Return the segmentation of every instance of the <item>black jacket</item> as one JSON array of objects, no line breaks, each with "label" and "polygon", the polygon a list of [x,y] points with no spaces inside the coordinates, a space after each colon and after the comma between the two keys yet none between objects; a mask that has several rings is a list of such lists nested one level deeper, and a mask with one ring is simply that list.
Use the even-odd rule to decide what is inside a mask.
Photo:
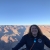
[{"label": "black jacket", "polygon": [[[30,49],[34,42],[34,37],[31,38],[27,35],[29,34],[25,35],[24,35],[18,44],[13,48],[11,49],[13,50],[17,50],[21,48],[25,43],[26,46],[26,50],[30,50]],[[50,48],[50,41],[47,37],[43,35],[41,38],[36,37],[36,42],[33,47],[32,50],[43,50],[44,48],[44,44]]]}]

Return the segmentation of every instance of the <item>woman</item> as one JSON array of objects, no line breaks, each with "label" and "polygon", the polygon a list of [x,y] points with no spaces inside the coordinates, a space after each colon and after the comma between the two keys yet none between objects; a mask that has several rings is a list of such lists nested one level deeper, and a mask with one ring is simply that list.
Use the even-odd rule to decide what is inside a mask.
[{"label": "woman", "polygon": [[23,36],[19,43],[13,48],[11,49],[13,50],[17,50],[21,48],[25,43],[26,46],[26,50],[44,50],[44,44],[50,48],[50,40],[44,35],[42,33],[40,29],[37,25],[31,25],[29,31],[29,33],[28,34]]}]

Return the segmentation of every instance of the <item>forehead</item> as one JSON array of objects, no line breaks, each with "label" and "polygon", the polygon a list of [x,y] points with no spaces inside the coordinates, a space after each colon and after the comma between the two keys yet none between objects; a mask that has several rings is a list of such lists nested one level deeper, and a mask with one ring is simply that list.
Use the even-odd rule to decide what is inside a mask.
[{"label": "forehead", "polygon": [[38,28],[36,26],[32,26],[31,28]]}]

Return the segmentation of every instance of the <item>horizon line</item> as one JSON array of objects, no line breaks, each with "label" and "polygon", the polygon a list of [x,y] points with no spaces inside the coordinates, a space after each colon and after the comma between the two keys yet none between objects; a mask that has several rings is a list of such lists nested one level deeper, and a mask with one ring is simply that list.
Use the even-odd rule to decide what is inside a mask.
[{"label": "horizon line", "polygon": [[50,24],[0,24],[1,25],[50,25]]}]

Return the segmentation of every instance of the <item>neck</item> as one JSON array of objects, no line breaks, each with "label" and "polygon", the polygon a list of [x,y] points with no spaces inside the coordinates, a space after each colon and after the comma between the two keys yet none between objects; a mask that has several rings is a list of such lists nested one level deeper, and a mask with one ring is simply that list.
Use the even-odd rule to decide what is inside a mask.
[{"label": "neck", "polygon": [[37,37],[37,35],[36,35],[32,37]]}]

